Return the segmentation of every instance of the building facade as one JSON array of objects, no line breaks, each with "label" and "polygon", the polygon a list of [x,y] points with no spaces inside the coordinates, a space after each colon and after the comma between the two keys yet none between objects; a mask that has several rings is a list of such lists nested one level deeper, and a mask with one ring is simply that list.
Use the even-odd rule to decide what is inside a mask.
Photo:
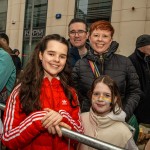
[{"label": "building facade", "polygon": [[36,44],[43,36],[48,34],[57,33],[67,38],[68,38],[68,24],[72,18],[77,17],[85,19],[89,25],[93,22],[97,20],[107,20],[111,22],[115,29],[114,39],[120,44],[118,51],[118,53],[122,54],[126,56],[130,55],[134,51],[135,47],[135,41],[138,36],[142,34],[150,34],[150,0],[87,0],[0,0],[0,32],[6,32],[10,39],[10,46],[12,49],[16,48],[20,50],[23,64],[26,63],[33,49]]}]

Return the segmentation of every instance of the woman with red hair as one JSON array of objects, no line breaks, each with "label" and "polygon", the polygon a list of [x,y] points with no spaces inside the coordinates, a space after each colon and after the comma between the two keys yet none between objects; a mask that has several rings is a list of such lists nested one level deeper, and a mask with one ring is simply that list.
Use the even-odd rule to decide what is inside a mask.
[{"label": "woman with red hair", "polygon": [[93,23],[90,27],[89,38],[91,49],[85,58],[82,59],[78,61],[73,69],[72,76],[74,82],[74,86],[75,86],[79,94],[79,98],[81,106],[81,110],[82,112],[86,112],[90,110],[90,105],[91,107],[90,101],[87,94],[91,87],[93,80],[97,77],[101,75],[109,75],[117,84],[119,88],[119,91],[121,95],[121,99],[123,104],[123,110],[125,111],[126,115],[126,122],[130,119],[133,114],[133,113],[139,102],[141,93],[139,81],[136,71],[130,60],[126,57],[115,53],[116,52],[119,45],[116,41],[113,41],[114,29],[110,22],[106,21],[98,21]]}]

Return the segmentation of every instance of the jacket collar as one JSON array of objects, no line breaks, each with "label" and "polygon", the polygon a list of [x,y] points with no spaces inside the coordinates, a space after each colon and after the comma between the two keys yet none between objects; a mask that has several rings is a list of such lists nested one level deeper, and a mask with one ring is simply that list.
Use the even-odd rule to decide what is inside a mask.
[{"label": "jacket collar", "polygon": [[95,56],[94,51],[91,47],[90,50],[88,53],[87,58],[88,59],[95,62],[98,61],[99,61],[100,55],[102,56],[104,60],[110,59],[112,55],[116,52],[119,46],[119,43],[115,42],[117,41],[112,41],[112,42],[107,52],[99,55],[96,55]]},{"label": "jacket collar", "polygon": [[142,60],[148,63],[150,63],[150,56],[145,56],[145,54],[140,51],[141,50],[135,49],[135,52],[138,57]]},{"label": "jacket collar", "polygon": [[115,115],[112,111],[105,116],[103,117],[99,116],[95,114],[92,108],[90,109],[90,113],[89,117],[90,115],[90,119],[92,123],[92,124],[98,127],[104,128],[109,126],[116,122],[116,121],[121,122],[125,122],[125,119],[126,115],[124,111],[122,109],[119,114]]},{"label": "jacket collar", "polygon": [[[81,57],[79,55],[79,53],[78,48],[76,47],[71,46],[69,49],[69,54],[75,56],[77,58]],[[87,41],[86,44],[87,45],[85,45],[87,49],[88,53],[89,52],[91,48],[90,49],[90,45]],[[70,43],[70,45],[71,45],[71,44]],[[86,55],[85,54],[85,56],[86,56]]]}]

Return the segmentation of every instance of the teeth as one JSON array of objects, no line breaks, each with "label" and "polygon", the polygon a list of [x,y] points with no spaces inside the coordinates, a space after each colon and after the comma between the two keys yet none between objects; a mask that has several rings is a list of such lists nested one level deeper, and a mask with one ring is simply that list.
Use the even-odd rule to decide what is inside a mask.
[{"label": "teeth", "polygon": [[60,67],[57,65],[50,65],[54,67]]},{"label": "teeth", "polygon": [[97,46],[104,46],[104,44],[97,44]]}]

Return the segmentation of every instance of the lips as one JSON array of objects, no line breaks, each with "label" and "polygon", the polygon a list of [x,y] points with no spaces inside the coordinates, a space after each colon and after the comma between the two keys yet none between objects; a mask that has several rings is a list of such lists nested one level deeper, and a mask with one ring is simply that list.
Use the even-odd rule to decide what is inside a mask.
[{"label": "lips", "polygon": [[104,47],[105,44],[96,44],[96,47],[100,48]]},{"label": "lips", "polygon": [[104,104],[97,104],[99,103],[95,104],[99,107],[102,107],[106,105]]},{"label": "lips", "polygon": [[49,66],[56,68],[58,68],[60,66],[52,64]]},{"label": "lips", "polygon": [[82,40],[75,39],[77,40],[73,40],[76,42],[80,42]]}]

